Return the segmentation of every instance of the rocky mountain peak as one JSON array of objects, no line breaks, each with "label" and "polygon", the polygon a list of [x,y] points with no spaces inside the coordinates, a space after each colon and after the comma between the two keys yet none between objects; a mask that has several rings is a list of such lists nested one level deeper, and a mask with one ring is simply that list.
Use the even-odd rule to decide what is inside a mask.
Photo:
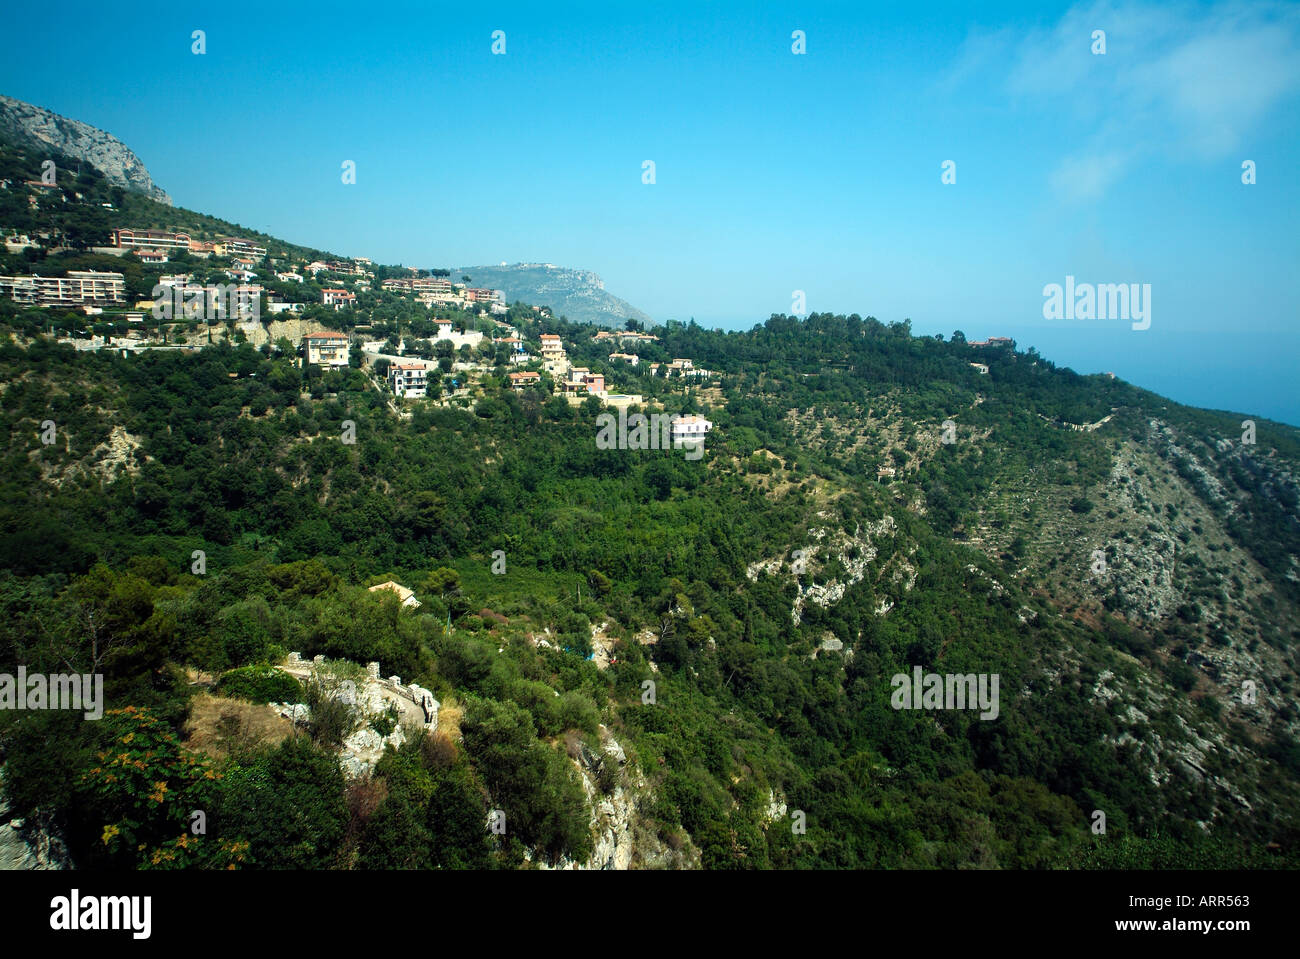
[{"label": "rocky mountain peak", "polygon": [[62,116],[40,107],[0,94],[0,135],[26,148],[50,150],[86,161],[101,171],[110,182],[169,205],[172,201],[168,195],[154,183],[146,167],[136,154],[115,136],[85,123]]}]

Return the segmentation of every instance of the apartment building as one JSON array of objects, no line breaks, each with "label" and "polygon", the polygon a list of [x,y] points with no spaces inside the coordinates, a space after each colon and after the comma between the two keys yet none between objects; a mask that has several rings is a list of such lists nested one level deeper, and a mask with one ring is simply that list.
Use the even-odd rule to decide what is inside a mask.
[{"label": "apartment building", "polygon": [[567,373],[570,365],[563,345],[558,335],[552,334],[540,334],[541,353],[545,371],[555,376],[564,377]]},{"label": "apartment building", "polygon": [[328,332],[308,333],[302,338],[305,354],[306,363],[334,367],[346,367],[349,362],[349,342],[347,336],[341,333]]},{"label": "apartment building", "polygon": [[431,307],[437,304],[444,304],[459,307],[464,307],[464,299],[450,290],[427,290],[418,293],[416,298],[419,302],[427,307]]},{"label": "apartment building", "polygon": [[183,275],[161,277],[154,291],[152,306],[153,316],[157,319],[255,320],[261,316],[261,298],[264,288],[256,284],[220,284],[205,286],[191,282],[191,277]]},{"label": "apartment building", "polygon": [[87,303],[122,303],[125,298],[124,275],[118,272],[69,271],[65,277],[20,276],[0,276],[0,295],[8,294],[14,301],[42,306],[75,306]]},{"label": "apartment building", "polygon": [[250,257],[254,259],[260,259],[266,256],[267,249],[250,240],[239,238],[223,238],[218,242],[216,252],[220,255],[235,257]]},{"label": "apartment building", "polygon": [[265,288],[257,284],[241,284],[228,291],[228,297],[232,302],[236,316],[242,318],[256,318],[260,316],[261,296]]},{"label": "apartment building", "polygon": [[123,228],[113,230],[113,246],[124,249],[139,248],[158,250],[174,249],[181,250],[190,250],[192,240],[188,233],[175,233],[163,231],[141,230]]},{"label": "apartment building", "polygon": [[649,343],[658,341],[658,336],[636,332],[626,331],[616,331],[600,330],[592,337],[596,341],[615,341],[621,344]]},{"label": "apartment building", "polygon": [[387,380],[396,397],[403,398],[424,398],[427,394],[427,385],[428,367],[422,363],[398,363],[389,367]]}]

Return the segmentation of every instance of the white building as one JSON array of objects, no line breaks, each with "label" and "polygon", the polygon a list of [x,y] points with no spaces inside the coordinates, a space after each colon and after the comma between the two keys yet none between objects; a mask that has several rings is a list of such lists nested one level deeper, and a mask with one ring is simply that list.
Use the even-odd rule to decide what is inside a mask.
[{"label": "white building", "polygon": [[241,238],[223,238],[218,244],[222,249],[222,255],[233,257],[249,257],[259,260],[267,255],[267,249],[257,244],[253,241]]},{"label": "white building", "polygon": [[326,288],[322,290],[322,300],[325,305],[333,305],[336,312],[344,308],[350,308],[355,304],[356,296],[344,289]]},{"label": "white building", "polygon": [[70,271],[63,277],[21,276],[0,276],[0,296],[7,294],[15,301],[35,304],[41,306],[74,306],[86,303],[113,303],[125,300],[124,274],[112,272]]},{"label": "white building", "polygon": [[422,363],[401,363],[390,365],[388,372],[388,383],[395,396],[402,398],[423,398],[427,396],[427,383],[428,367]]},{"label": "white building", "polygon": [[460,346],[467,345],[471,347],[476,347],[484,340],[484,334],[479,331],[472,331],[460,332],[454,331],[450,320],[441,319],[436,321],[436,333],[432,340],[434,342],[445,340],[450,341],[453,347],[458,349]]},{"label": "white building", "polygon": [[713,424],[703,417],[695,415],[677,417],[671,424],[671,437],[675,445],[678,441],[701,441],[712,428]]},{"label": "white building", "polygon": [[541,348],[541,353],[544,359],[564,358],[565,354],[565,349],[559,336],[554,334],[540,334]]},{"label": "white building", "polygon": [[570,365],[562,342],[559,336],[554,334],[540,334],[541,356],[545,370],[555,376],[563,377],[567,375]]}]

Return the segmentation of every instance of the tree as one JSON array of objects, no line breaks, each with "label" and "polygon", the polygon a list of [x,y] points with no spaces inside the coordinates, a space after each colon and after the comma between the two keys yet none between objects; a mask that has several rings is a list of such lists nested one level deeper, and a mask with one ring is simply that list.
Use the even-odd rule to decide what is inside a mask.
[{"label": "tree", "polygon": [[583,860],[592,850],[584,795],[575,770],[560,751],[536,741],[533,721],[527,712],[514,703],[473,698],[469,701],[462,725],[465,747],[489,790],[494,806],[506,812],[506,831],[533,846],[552,862],[564,855]]},{"label": "tree", "polygon": [[97,754],[97,763],[81,777],[81,814],[102,826],[100,847],[92,851],[91,862],[103,858],[120,866],[134,862],[143,868],[174,868],[199,865],[232,868],[248,859],[248,844],[225,833],[225,840],[193,835],[191,812],[212,810],[221,776],[206,760],[184,753],[168,725],[147,710],[129,706],[106,713],[107,748]]},{"label": "tree", "polygon": [[323,869],[334,865],[349,815],[344,798],[344,779],[337,760],[330,752],[317,748],[306,737],[294,736],[284,741],[278,748],[234,769],[226,778],[218,811],[226,831],[247,840],[260,867],[274,869]]}]

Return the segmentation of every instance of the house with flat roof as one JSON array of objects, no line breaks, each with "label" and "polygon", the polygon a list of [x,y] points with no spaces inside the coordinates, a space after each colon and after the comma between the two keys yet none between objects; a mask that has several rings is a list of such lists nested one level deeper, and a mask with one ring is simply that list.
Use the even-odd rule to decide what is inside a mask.
[{"label": "house with flat roof", "polygon": [[187,233],[121,228],[113,231],[113,246],[125,249],[140,247],[150,249],[173,249],[188,250],[191,246],[191,236]]},{"label": "house with flat roof", "polygon": [[334,367],[347,366],[349,362],[349,341],[345,334],[333,332],[318,332],[306,334],[302,339],[305,353],[306,363]]},{"label": "house with flat roof", "polygon": [[0,276],[0,296],[7,294],[15,301],[29,303],[44,307],[51,306],[76,306],[87,303],[122,303],[125,298],[124,275],[116,272],[91,271],[69,271],[64,277],[22,276]]},{"label": "house with flat roof", "polygon": [[394,363],[388,369],[388,383],[395,396],[402,398],[423,398],[427,396],[427,388],[428,366],[423,363],[411,362],[413,363]]},{"label": "house with flat roof", "polygon": [[241,238],[228,238],[218,241],[216,252],[220,255],[235,257],[251,257],[255,259],[260,259],[266,255],[268,249],[257,244],[253,241]]}]

